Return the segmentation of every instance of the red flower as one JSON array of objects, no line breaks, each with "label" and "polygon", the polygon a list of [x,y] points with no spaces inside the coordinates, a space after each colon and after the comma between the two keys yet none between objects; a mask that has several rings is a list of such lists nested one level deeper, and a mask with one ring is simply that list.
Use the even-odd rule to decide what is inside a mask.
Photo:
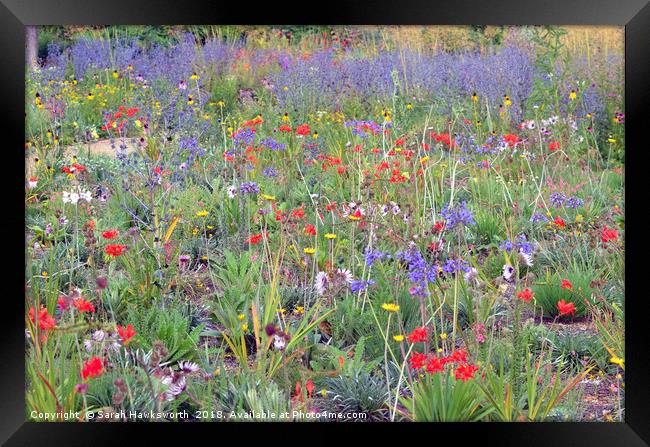
[{"label": "red flower", "polygon": [[456,380],[460,380],[464,382],[468,380],[473,378],[475,373],[478,369],[478,367],[474,365],[466,364],[458,365],[455,371],[455,376]]},{"label": "red flower", "polygon": [[125,329],[120,325],[117,326],[117,330],[122,340],[124,346],[128,345],[129,344],[131,340],[136,334],[132,326],[132,324],[128,324]]},{"label": "red flower", "polygon": [[560,217],[559,216],[554,219],[554,223],[559,227],[561,228],[565,228],[566,225],[564,220]]},{"label": "red flower", "polygon": [[122,245],[117,244],[113,245],[107,245],[105,248],[105,253],[114,257],[117,257],[121,255],[126,247],[126,245]]},{"label": "red flower", "polygon": [[618,234],[616,229],[611,228],[607,228],[606,224],[602,232],[601,239],[602,243],[607,243],[611,241],[618,241]]},{"label": "red flower", "polygon": [[126,113],[128,117],[132,117],[140,110],[137,108],[130,108],[128,109],[127,109]]},{"label": "red flower", "polygon": [[280,132],[283,132],[288,133],[292,131],[292,128],[289,126],[287,125],[283,125],[279,127]]},{"label": "red flower", "polygon": [[89,361],[85,362],[81,372],[81,376],[84,381],[90,378],[98,377],[102,375],[104,371],[103,370],[103,363],[101,359],[97,357],[92,357]]},{"label": "red flower", "polygon": [[95,309],[94,305],[90,302],[82,298],[79,298],[73,302],[74,307],[82,313],[89,312],[94,313]]},{"label": "red flower", "polygon": [[426,369],[427,373],[432,374],[434,374],[438,372],[442,372],[444,369],[445,362],[437,357],[435,356],[430,356],[427,361],[426,364]]},{"label": "red flower", "polygon": [[427,332],[425,327],[419,327],[415,329],[414,329],[411,334],[408,335],[408,339],[409,343],[413,343],[426,342],[427,338]]},{"label": "red flower", "polygon": [[534,294],[529,288],[525,288],[524,290],[517,293],[517,297],[525,301],[526,302],[530,302]]},{"label": "red flower", "polygon": [[[56,328],[56,322],[54,318],[50,315],[48,311],[45,307],[41,307],[41,309],[38,314],[39,329],[47,331],[52,330]],[[36,322],[35,308],[31,307],[29,311],[29,315],[31,322],[35,324]]]},{"label": "red flower", "polygon": [[311,134],[310,126],[307,124],[301,124],[303,125],[299,125],[296,129],[296,134],[305,136]]},{"label": "red flower", "polygon": [[304,212],[304,205],[300,206],[302,207],[292,210],[292,217],[299,219],[304,217],[305,213]]},{"label": "red flower", "polygon": [[305,232],[307,235],[311,235],[315,236],[316,235],[316,231],[314,226],[310,224],[306,224],[305,228]]},{"label": "red flower", "polygon": [[249,243],[253,245],[255,245],[259,243],[262,239],[263,238],[263,234],[262,233],[255,235],[251,235],[249,239]]},{"label": "red flower", "polygon": [[427,355],[415,352],[413,352],[409,360],[410,366],[413,369],[418,369],[423,368],[427,359]]},{"label": "red flower", "polygon": [[509,148],[514,146],[519,142],[519,138],[517,135],[513,134],[507,134],[503,135],[503,137],[504,141],[508,144]]},{"label": "red flower", "polygon": [[449,361],[452,362],[467,363],[467,351],[460,349],[461,350],[454,351],[448,358]]},{"label": "red flower", "polygon": [[436,221],[433,227],[433,233],[436,234],[444,230],[445,226],[445,222],[443,221]]},{"label": "red flower", "polygon": [[102,233],[102,237],[106,239],[112,239],[118,236],[119,234],[118,230],[111,229],[103,232]]},{"label": "red flower", "polygon": [[552,151],[554,151],[560,148],[560,143],[558,142],[551,142],[549,146],[549,150]]},{"label": "red flower", "polygon": [[315,387],[313,381],[310,379],[306,381],[306,388],[308,393],[308,397],[311,398]]},{"label": "red flower", "polygon": [[572,317],[575,313],[575,307],[573,302],[566,303],[564,299],[557,301],[557,307],[559,311],[559,315],[561,316],[572,315]]},{"label": "red flower", "polygon": [[565,279],[563,279],[560,287],[563,289],[572,290],[573,290],[573,286],[571,282],[569,280]]}]

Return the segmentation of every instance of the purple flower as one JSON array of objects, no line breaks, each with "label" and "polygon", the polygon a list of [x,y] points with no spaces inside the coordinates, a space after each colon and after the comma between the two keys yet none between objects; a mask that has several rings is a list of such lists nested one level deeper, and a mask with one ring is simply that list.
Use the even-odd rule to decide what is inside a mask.
[{"label": "purple flower", "polygon": [[250,181],[252,182],[243,182],[240,186],[240,191],[241,193],[250,194],[258,194],[260,191],[259,187],[257,183]]},{"label": "purple flower", "polygon": [[364,253],[366,265],[369,267],[373,265],[375,261],[387,258],[390,258],[390,254],[382,252],[378,250],[372,250],[368,248],[366,248],[365,253]]},{"label": "purple flower", "polygon": [[539,213],[535,213],[531,216],[530,221],[530,222],[534,223],[541,222],[547,222],[548,220],[548,218],[544,215]]},{"label": "purple flower", "polygon": [[350,288],[352,293],[356,293],[364,290],[368,287],[375,284],[375,280],[370,279],[366,281],[360,280],[353,280],[350,284]]},{"label": "purple flower", "polygon": [[549,199],[552,205],[556,208],[562,207],[566,201],[567,199],[566,195],[563,193],[559,192],[555,192],[550,195]]},{"label": "purple flower", "polygon": [[472,226],[476,224],[472,214],[467,208],[467,204],[464,200],[461,205],[453,206],[448,205],[440,212],[441,216],[445,219],[447,228],[451,229],[458,226]]}]

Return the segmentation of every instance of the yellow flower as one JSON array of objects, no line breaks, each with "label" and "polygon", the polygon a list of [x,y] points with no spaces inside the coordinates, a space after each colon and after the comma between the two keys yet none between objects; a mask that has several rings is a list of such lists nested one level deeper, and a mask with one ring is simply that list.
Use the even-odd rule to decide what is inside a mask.
[{"label": "yellow flower", "polygon": [[276,198],[275,196],[271,195],[263,194],[262,197],[266,200],[270,201],[274,201]]},{"label": "yellow flower", "polygon": [[400,308],[400,306],[396,304],[390,303],[385,303],[380,307],[385,310],[389,312],[398,312]]},{"label": "yellow flower", "polygon": [[289,120],[289,118],[288,113],[284,112],[286,113],[282,116],[282,121],[284,122],[288,122]]},{"label": "yellow flower", "polygon": [[570,94],[569,95],[569,99],[571,100],[575,100],[577,97],[576,91],[575,90],[571,90]]},{"label": "yellow flower", "polygon": [[222,107],[226,104],[225,103],[223,100],[219,100],[217,103],[218,106]]},{"label": "yellow flower", "polygon": [[190,95],[188,98],[187,104],[188,102],[188,105],[192,105],[194,102],[192,97]]},{"label": "yellow flower", "polygon": [[333,233],[326,233],[325,236],[326,239],[336,239],[337,235]]},{"label": "yellow flower", "polygon": [[506,106],[507,107],[511,106],[512,102],[509,97],[508,95],[504,95],[504,103]]},{"label": "yellow flower", "polygon": [[394,335],[393,338],[396,342],[402,342],[404,339],[405,338],[404,335]]},{"label": "yellow flower", "polygon": [[208,215],[208,211],[204,210],[197,212],[196,215],[198,217],[206,217]]},{"label": "yellow flower", "polygon": [[113,78],[116,79],[119,77],[119,74],[115,69],[112,74]]},{"label": "yellow flower", "polygon": [[473,93],[472,97],[471,98],[473,102],[478,102],[478,97],[476,93]]},{"label": "yellow flower", "polygon": [[425,163],[429,160],[429,156],[425,156],[420,159],[420,163],[424,164]]},{"label": "yellow flower", "polygon": [[217,367],[214,372],[213,375],[215,376],[219,376],[221,371],[220,372],[220,368],[218,367]]},{"label": "yellow flower", "polygon": [[318,139],[318,132],[314,132],[312,136],[313,138],[314,139]]},{"label": "yellow flower", "polygon": [[440,335],[440,336],[442,340],[446,340],[447,338],[447,333],[443,332]]},{"label": "yellow flower", "polygon": [[191,79],[194,80],[200,79],[199,78],[199,76],[195,73],[194,73],[191,75]]},{"label": "yellow flower", "polygon": [[48,272],[47,271],[43,271],[42,274],[42,276],[46,277],[48,276]]},{"label": "yellow flower", "polygon": [[136,127],[140,128],[141,126],[142,128],[142,123],[140,119],[136,119],[138,120],[135,120]]},{"label": "yellow flower", "polygon": [[308,247],[304,249],[304,253],[307,254],[314,254],[316,251],[316,249],[311,247]]},{"label": "yellow flower", "polygon": [[610,143],[615,143],[616,141],[616,139],[610,136],[607,141]]},{"label": "yellow flower", "polygon": [[322,389],[320,392],[320,394],[324,397],[326,397],[327,393],[327,390],[326,389]]},{"label": "yellow flower", "polygon": [[575,219],[575,222],[578,223],[579,223],[583,222],[584,218],[582,214],[578,214]]},{"label": "yellow flower", "polygon": [[239,314],[238,317],[239,320],[242,321],[245,319],[245,315],[243,314]]},{"label": "yellow flower", "polygon": [[87,98],[89,100],[93,100],[94,98],[94,94],[90,93],[88,93]]},{"label": "yellow flower", "polygon": [[207,114],[204,114],[203,118],[206,120],[210,120],[211,116],[210,115],[206,113]]},{"label": "yellow flower", "polygon": [[409,111],[410,110],[413,109],[413,105],[410,103],[408,103],[406,107]]},{"label": "yellow flower", "polygon": [[288,91],[288,86],[284,86],[283,89],[284,91]]},{"label": "yellow flower", "polygon": [[295,312],[300,315],[303,314],[304,314],[305,310],[303,306],[298,306],[295,308]]},{"label": "yellow flower", "polygon": [[624,366],[624,360],[614,355],[611,359],[610,357],[610,362],[619,366],[623,368]]},{"label": "yellow flower", "polygon": [[245,323],[241,325],[242,332],[243,331],[245,332],[248,331],[248,324]]}]

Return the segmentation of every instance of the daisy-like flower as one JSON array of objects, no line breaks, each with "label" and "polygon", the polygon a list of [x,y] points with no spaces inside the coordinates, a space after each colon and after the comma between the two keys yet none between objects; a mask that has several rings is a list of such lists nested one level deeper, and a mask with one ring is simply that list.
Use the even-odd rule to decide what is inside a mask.
[{"label": "daisy-like flower", "polygon": [[380,307],[385,310],[389,312],[398,312],[400,308],[400,306],[396,304],[390,303],[385,303]]},{"label": "daisy-like flower", "polygon": [[237,193],[237,189],[236,186],[232,185],[227,188],[228,197],[232,199],[233,198],[235,197]]},{"label": "daisy-like flower", "polygon": [[515,271],[514,267],[513,266],[509,264],[505,264],[502,269],[502,273],[503,279],[509,282],[511,281],[514,275]]},{"label": "daisy-like flower", "polygon": [[337,269],[337,274],[339,278],[348,284],[350,284],[353,280],[353,276],[349,269]]},{"label": "daisy-like flower", "polygon": [[327,289],[329,282],[328,276],[325,272],[319,271],[321,272],[318,272],[315,279],[314,286],[318,294],[322,296],[325,292]]},{"label": "daisy-like flower", "polygon": [[532,254],[527,253],[520,248],[519,253],[519,258],[520,262],[528,266],[529,267],[533,267],[533,259]]},{"label": "daisy-like flower", "polygon": [[187,361],[179,361],[178,365],[181,372],[188,374],[194,373],[199,371],[200,369],[199,365],[193,362]]}]

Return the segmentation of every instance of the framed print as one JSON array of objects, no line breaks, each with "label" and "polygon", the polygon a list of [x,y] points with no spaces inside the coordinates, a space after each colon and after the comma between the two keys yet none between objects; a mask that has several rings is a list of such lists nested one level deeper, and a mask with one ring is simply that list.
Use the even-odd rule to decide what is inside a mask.
[{"label": "framed print", "polygon": [[644,328],[643,178],[650,8],[644,1],[488,4],[470,0],[443,6],[419,1],[350,3],[308,14],[299,3],[245,9],[233,4],[153,2],[23,2],[2,0],[2,82],[7,149],[8,251],[22,253],[26,265],[8,261],[5,326],[1,436],[7,445],[132,443],[136,430],[151,436],[209,430],[211,435],[298,430],[311,437],[317,430],[420,431],[468,436],[515,445],[648,445],[647,332]]}]

